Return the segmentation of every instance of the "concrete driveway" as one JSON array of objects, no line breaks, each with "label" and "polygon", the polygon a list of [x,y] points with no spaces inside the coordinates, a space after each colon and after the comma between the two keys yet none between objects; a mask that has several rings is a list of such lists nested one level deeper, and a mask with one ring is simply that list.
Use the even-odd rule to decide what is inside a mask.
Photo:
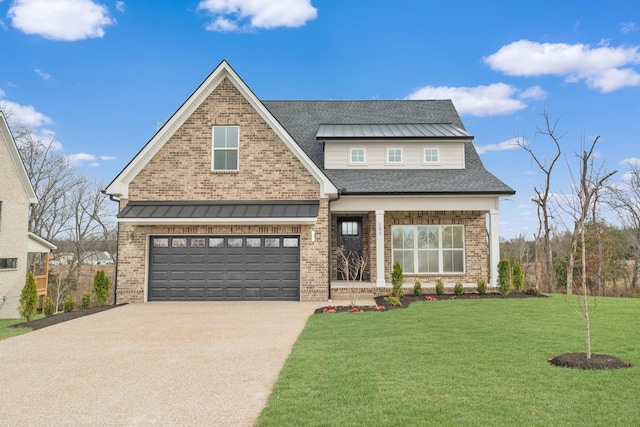
[{"label": "concrete driveway", "polygon": [[282,366],[307,319],[321,303],[275,302],[210,302],[129,304],[0,341],[0,424],[10,426],[56,425],[89,426],[198,426],[202,425],[229,426],[248,426],[253,424],[265,404]]}]

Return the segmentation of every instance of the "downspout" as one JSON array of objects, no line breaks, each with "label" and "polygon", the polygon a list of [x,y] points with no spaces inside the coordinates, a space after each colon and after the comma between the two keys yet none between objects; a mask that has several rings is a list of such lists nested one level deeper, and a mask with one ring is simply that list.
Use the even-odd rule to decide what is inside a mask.
[{"label": "downspout", "polygon": [[[116,245],[116,259],[114,277],[114,305],[117,305],[117,286],[119,258],[119,238],[120,234],[119,230],[120,226],[119,222],[117,222]],[[113,202],[118,203],[118,212],[120,209],[120,199],[115,198],[113,195],[109,195],[109,199]],[[101,192],[106,195],[105,191],[103,189]]]},{"label": "downspout", "polygon": [[331,206],[331,202],[340,200],[342,193],[346,191],[346,189],[339,189],[338,193],[336,198],[329,198],[328,205],[328,300],[331,301],[332,297],[331,288],[332,266],[332,227]]}]

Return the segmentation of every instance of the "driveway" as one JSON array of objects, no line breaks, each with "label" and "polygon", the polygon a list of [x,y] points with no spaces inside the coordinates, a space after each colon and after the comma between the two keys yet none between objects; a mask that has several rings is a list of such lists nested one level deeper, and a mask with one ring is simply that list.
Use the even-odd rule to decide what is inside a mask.
[{"label": "driveway", "polygon": [[180,303],[174,302],[126,305],[0,341],[0,424],[10,426],[54,425],[115,426],[251,426],[265,404],[280,370],[308,317],[323,303],[269,302]]}]

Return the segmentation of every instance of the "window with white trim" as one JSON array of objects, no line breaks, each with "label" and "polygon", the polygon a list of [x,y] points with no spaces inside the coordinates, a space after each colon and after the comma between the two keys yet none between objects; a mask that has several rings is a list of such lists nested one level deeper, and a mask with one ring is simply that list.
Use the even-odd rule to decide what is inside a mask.
[{"label": "window with white trim", "polygon": [[387,151],[387,163],[392,163],[397,164],[402,163],[402,149],[400,148],[388,148]]},{"label": "window with white trim", "polygon": [[350,163],[353,164],[364,164],[365,162],[365,149],[363,148],[351,148],[350,151]]},{"label": "window with white trim", "polygon": [[213,126],[212,161],[212,171],[239,171],[239,126]]},{"label": "window with white trim", "polygon": [[428,164],[431,163],[439,163],[439,152],[438,148],[425,148],[424,151],[424,156],[423,161]]},{"label": "window with white trim", "polygon": [[398,261],[403,269],[403,273],[409,273],[413,274],[420,273],[464,273],[464,260],[465,256],[464,241],[464,226],[460,225],[399,225],[392,227],[392,249],[393,263]]}]

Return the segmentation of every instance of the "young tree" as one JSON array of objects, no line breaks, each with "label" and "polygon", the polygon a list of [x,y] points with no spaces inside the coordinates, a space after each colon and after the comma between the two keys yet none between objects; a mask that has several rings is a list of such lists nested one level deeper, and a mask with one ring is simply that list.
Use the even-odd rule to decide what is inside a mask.
[{"label": "young tree", "polygon": [[498,264],[498,292],[504,296],[509,294],[511,290],[512,283],[510,262],[506,259],[501,259]]},{"label": "young tree", "polygon": [[512,275],[512,285],[513,289],[517,291],[521,291],[524,287],[524,275],[518,260],[514,260],[513,264]]},{"label": "young tree", "polygon": [[109,294],[110,284],[110,279],[108,278],[103,270],[99,270],[96,274],[94,278],[93,290],[92,291],[94,295],[95,301],[95,306],[103,306],[107,304]]},{"label": "young tree", "polygon": [[20,305],[19,310],[21,316],[26,318],[27,321],[30,321],[37,311],[38,301],[37,289],[35,279],[33,273],[29,272],[25,285],[22,290],[21,295],[19,301]]},{"label": "young tree", "polygon": [[[543,111],[542,115],[544,122],[544,128],[537,127],[536,134],[548,137],[554,145],[554,151],[550,159],[542,159],[535,153],[532,145],[524,138],[518,139],[517,144],[529,153],[532,160],[543,174],[544,181],[541,187],[534,187],[535,196],[531,200],[536,204],[538,219],[538,230],[535,237],[536,266],[537,276],[542,279],[544,286],[548,292],[552,292],[555,288],[553,266],[553,255],[551,243],[552,222],[551,217],[551,183],[552,173],[561,155],[560,139],[565,135],[557,130],[559,118],[552,122],[547,111]],[[535,289],[539,288],[537,281]]]},{"label": "young tree", "polygon": [[354,307],[356,303],[356,290],[349,282],[359,280],[361,283],[368,261],[365,255],[361,255],[353,252],[346,253],[344,247],[342,246],[338,248],[337,257],[338,270],[342,275],[347,284],[351,306]]},{"label": "young tree", "polygon": [[586,343],[586,358],[591,359],[590,312],[587,282],[586,227],[587,218],[592,210],[596,211],[600,191],[604,188],[606,182],[615,172],[606,173],[602,167],[596,167],[594,152],[599,136],[593,140],[589,148],[582,150],[582,154],[577,154],[580,164],[578,181],[573,179],[573,188],[576,193],[572,203],[568,199],[566,204],[568,213],[572,214],[574,221],[574,227],[572,235],[571,250],[569,254],[569,264],[567,270],[567,295],[572,294],[573,272],[578,248],[580,248],[581,276],[582,295],[577,298],[575,305],[571,305],[572,309],[583,319],[585,325]]}]

